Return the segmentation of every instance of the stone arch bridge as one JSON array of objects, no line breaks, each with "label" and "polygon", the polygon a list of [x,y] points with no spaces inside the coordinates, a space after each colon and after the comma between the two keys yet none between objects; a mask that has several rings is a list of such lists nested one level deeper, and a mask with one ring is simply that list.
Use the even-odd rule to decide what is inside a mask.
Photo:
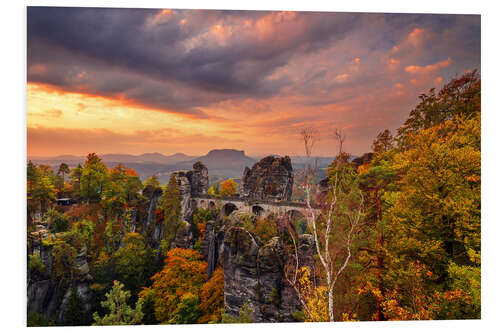
[{"label": "stone arch bridge", "polygon": [[[193,201],[195,208],[216,209],[220,210],[223,216],[227,216],[236,210],[247,213],[256,215],[262,218],[264,218],[270,215],[275,215],[275,216],[288,214],[295,217],[303,216],[307,216],[307,208],[305,203],[286,201],[247,200],[237,196],[214,196],[206,194],[198,194],[191,197]],[[314,209],[318,212],[320,210]]]}]

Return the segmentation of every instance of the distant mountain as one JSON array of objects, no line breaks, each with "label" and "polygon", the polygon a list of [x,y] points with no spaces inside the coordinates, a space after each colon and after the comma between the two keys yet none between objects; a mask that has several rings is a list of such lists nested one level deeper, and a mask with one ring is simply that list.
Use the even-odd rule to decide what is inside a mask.
[{"label": "distant mountain", "polygon": [[190,169],[195,162],[200,161],[206,166],[210,175],[218,175],[225,178],[239,178],[241,177],[246,166],[251,167],[258,161],[247,156],[244,151],[231,149],[217,149],[209,151],[206,155],[187,161],[176,164],[179,169]]},{"label": "distant mountain", "polygon": [[[141,179],[144,180],[153,174],[157,175],[162,183],[167,183],[171,172],[180,169],[191,170],[193,164],[198,161],[202,162],[208,167],[209,176],[225,178],[241,178],[244,168],[247,166],[251,168],[260,158],[253,158],[246,155],[244,151],[231,149],[218,149],[210,151],[205,155],[199,157],[191,156],[182,153],[178,153],[171,155],[164,155],[160,153],[145,153],[140,155],[122,154],[104,154],[100,156],[107,166],[111,168],[120,163],[137,171]],[[36,164],[46,164],[51,166],[56,170],[60,163],[64,162],[72,167],[85,162],[87,156],[77,156],[68,154],[50,157],[31,156],[27,158]],[[323,174],[328,165],[333,161],[333,157],[311,157],[317,160],[320,173]],[[292,164],[294,170],[298,170],[303,169],[307,159],[303,156],[291,156]]]},{"label": "distant mountain", "polygon": [[[160,153],[146,153],[141,155],[121,154],[105,154],[99,155],[104,163],[147,163],[170,164],[174,164],[190,160],[195,158],[195,156],[191,156],[180,153],[167,156]],[[32,160],[35,164],[37,162],[51,165],[54,164],[59,164],[63,162],[69,164],[75,164],[82,163],[86,160],[86,156],[62,155],[52,157],[40,157],[34,156],[28,157],[28,160]]]},{"label": "distant mountain", "polygon": [[160,153],[146,153],[139,155],[117,154],[105,154],[101,156],[102,160],[105,162],[131,163],[129,162],[138,163],[149,163],[170,164],[174,164],[185,161],[195,158],[195,156],[189,156],[182,153],[177,153],[173,155],[167,156]]}]

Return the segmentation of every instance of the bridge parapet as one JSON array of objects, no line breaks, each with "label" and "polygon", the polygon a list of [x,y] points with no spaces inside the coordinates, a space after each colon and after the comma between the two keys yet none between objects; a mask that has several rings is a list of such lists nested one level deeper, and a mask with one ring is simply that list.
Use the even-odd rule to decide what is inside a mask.
[{"label": "bridge parapet", "polygon": [[[303,202],[285,201],[261,200],[251,200],[237,196],[217,196],[205,194],[199,194],[191,197],[194,202],[196,207],[207,208],[211,207],[216,208],[216,203],[219,202],[222,207],[218,207],[224,215],[229,215],[232,211],[237,210],[254,214],[258,214],[259,216],[264,217],[270,214],[284,214],[296,211],[305,216],[306,214],[307,205]],[[320,211],[315,208],[316,213]]]},{"label": "bridge parapet", "polygon": [[249,205],[254,205],[263,204],[277,206],[287,206],[301,208],[306,208],[307,206],[304,202],[288,201],[283,201],[261,200],[254,200],[256,199],[251,200],[243,198],[239,196],[218,196],[206,194],[198,194],[191,197],[194,199],[204,199],[224,201],[230,201],[245,202]]}]

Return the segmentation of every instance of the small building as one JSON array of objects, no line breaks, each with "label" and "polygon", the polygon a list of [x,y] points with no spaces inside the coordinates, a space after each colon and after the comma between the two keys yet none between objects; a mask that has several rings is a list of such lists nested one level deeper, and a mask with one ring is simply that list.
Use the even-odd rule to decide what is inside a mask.
[{"label": "small building", "polygon": [[60,198],[58,199],[57,200],[57,205],[62,206],[68,206],[72,204],[73,202],[74,201],[70,198]]}]

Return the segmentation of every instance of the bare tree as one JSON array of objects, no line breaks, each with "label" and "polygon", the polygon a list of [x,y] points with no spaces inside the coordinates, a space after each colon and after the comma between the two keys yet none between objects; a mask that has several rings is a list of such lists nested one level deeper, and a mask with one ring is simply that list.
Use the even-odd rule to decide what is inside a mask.
[{"label": "bare tree", "polygon": [[[336,128],[334,134],[339,147],[338,154],[331,166],[333,168],[331,172],[326,195],[319,206],[322,206],[323,222],[320,226],[318,205],[313,202],[313,196],[317,187],[314,179],[317,167],[316,163],[311,163],[310,159],[313,150],[317,132],[311,129],[303,129],[301,133],[308,161],[304,169],[304,179],[302,186],[306,195],[306,207],[304,211],[308,226],[313,234],[317,255],[325,277],[328,294],[328,316],[330,321],[334,321],[334,291],[337,281],[348,265],[352,257],[352,245],[356,230],[360,225],[360,221],[362,217],[364,196],[361,191],[354,183],[351,189],[345,180],[348,168],[346,155],[342,150],[346,135]],[[294,257],[295,261],[294,266],[286,276],[287,280],[294,288],[306,312],[310,315],[305,295],[301,292],[297,282],[297,276],[299,269],[298,251],[297,242],[294,234],[290,232],[293,242],[295,253]],[[344,251],[332,254],[330,240],[335,228],[342,221],[346,221],[347,225],[345,229],[337,227],[337,231],[344,230],[345,234],[336,238],[342,240],[343,244],[337,244],[337,247],[341,247]],[[344,209],[347,199],[354,202],[348,211]],[[353,201],[354,197],[358,198]]]}]

